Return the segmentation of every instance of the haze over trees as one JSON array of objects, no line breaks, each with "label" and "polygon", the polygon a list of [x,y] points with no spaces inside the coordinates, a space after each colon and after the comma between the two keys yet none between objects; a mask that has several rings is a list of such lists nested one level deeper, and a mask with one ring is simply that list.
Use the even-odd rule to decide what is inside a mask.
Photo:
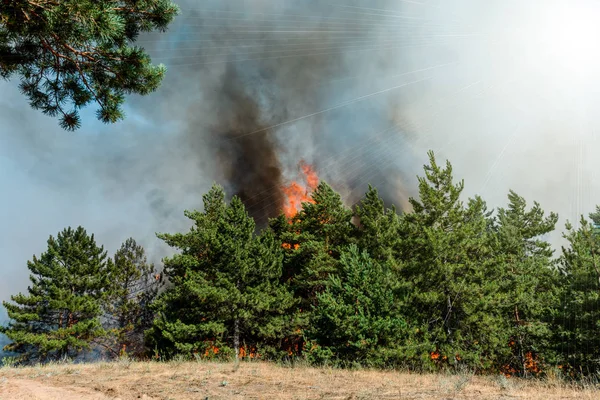
[{"label": "haze over trees", "polygon": [[51,116],[60,118],[60,125],[66,130],[76,130],[81,124],[79,110],[92,102],[98,104],[97,118],[106,123],[112,123],[124,118],[122,107],[126,95],[133,93],[145,95],[156,90],[164,76],[166,69],[164,65],[152,65],[150,58],[142,48],[132,45],[141,32],[165,31],[178,12],[178,7],[169,0],[36,0],[0,1],[0,76],[7,79],[14,75],[19,75],[21,92],[28,97],[31,107]]},{"label": "haze over trees", "polygon": [[130,238],[111,260],[83,229],[67,229],[48,241],[48,251],[27,264],[33,276],[29,294],[14,295],[5,305],[12,321],[2,330],[12,341],[6,348],[21,354],[21,363],[75,355],[88,348],[105,350],[106,358],[126,355],[162,359],[177,357],[293,360],[302,359],[316,365],[388,367],[428,371],[468,368],[477,372],[525,376],[559,373],[575,378],[600,372],[599,354],[600,296],[600,208],[575,229],[567,224],[568,245],[556,257],[544,237],[555,229],[558,217],[510,190],[505,207],[490,211],[481,197],[463,199],[464,182],[455,180],[450,162],[439,166],[432,152],[419,183],[419,197],[410,200],[414,211],[399,214],[394,207],[386,208],[376,189],[371,187],[353,210],[345,206],[339,194],[323,181],[316,187],[309,201],[291,219],[281,215],[259,232],[238,196],[227,201],[224,190],[216,184],[204,197],[203,211],[185,211],[193,225],[187,233],[161,233],[157,236],[179,252],[165,259],[162,275],[146,261],[143,249]]}]

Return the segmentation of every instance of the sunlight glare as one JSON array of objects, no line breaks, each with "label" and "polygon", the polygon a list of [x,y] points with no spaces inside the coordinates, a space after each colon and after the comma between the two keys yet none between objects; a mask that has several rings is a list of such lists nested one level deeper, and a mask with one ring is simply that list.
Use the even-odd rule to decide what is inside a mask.
[{"label": "sunlight glare", "polygon": [[598,24],[600,20],[600,2],[592,0],[569,0],[557,2],[549,2],[539,9],[541,21],[539,32],[539,42],[544,48],[539,50],[547,51],[550,56],[549,62],[554,63],[553,68],[559,68],[566,73],[573,73],[575,78],[582,78],[587,79],[600,65],[600,28]]}]

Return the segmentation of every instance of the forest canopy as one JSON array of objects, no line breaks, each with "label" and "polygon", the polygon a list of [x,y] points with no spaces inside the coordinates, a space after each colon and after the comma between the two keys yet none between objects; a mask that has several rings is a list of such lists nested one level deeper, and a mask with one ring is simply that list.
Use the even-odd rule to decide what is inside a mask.
[{"label": "forest canopy", "polygon": [[158,234],[158,238],[177,251],[165,260],[161,271],[146,261],[145,250],[130,238],[112,258],[83,228],[68,228],[48,240],[48,251],[26,263],[32,278],[27,294],[19,293],[4,303],[11,321],[1,330],[11,341],[4,349],[18,354],[12,362],[26,363],[73,357],[92,351],[101,356],[169,359],[173,357],[284,360],[304,360],[315,365],[358,366],[434,371],[466,368],[482,373],[530,376],[558,373],[575,378],[600,372],[600,236],[600,209],[581,221],[577,229],[568,223],[564,235],[568,244],[556,255],[545,238],[555,229],[559,217],[509,190],[506,206],[491,211],[481,197],[463,198],[464,183],[455,179],[450,162],[440,166],[431,151],[423,176],[419,178],[418,197],[410,199],[413,211],[404,213],[386,207],[376,188],[370,187],[359,203],[351,209],[326,182],[320,182],[296,214],[274,218],[260,230],[237,195],[228,200],[223,188],[215,184],[203,197],[203,209],[184,212],[193,224],[188,232]]}]

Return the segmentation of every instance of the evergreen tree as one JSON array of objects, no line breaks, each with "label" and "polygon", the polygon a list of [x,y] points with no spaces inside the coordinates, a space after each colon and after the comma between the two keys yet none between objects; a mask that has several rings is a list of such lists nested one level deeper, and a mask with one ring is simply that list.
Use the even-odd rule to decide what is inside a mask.
[{"label": "evergreen tree", "polygon": [[556,274],[552,259],[553,251],[550,245],[543,237],[554,230],[559,215],[552,213],[546,217],[537,201],[530,210],[526,210],[526,201],[514,192],[510,190],[508,208],[499,208],[496,228],[497,248],[496,259],[498,263],[497,275],[493,278],[499,283],[497,299],[505,319],[505,332],[509,333],[511,353],[505,364],[509,372],[516,372],[522,375],[532,372],[541,372],[540,367],[535,359],[545,358],[549,361],[554,359],[549,352],[552,333],[551,322],[558,298]]},{"label": "evergreen tree", "polygon": [[355,228],[352,222],[352,211],[345,207],[339,194],[334,191],[327,183],[321,182],[314,191],[311,197],[314,203],[307,202],[302,204],[302,209],[288,221],[282,216],[271,221],[271,227],[287,251],[284,263],[284,279],[289,281],[297,297],[302,299],[301,308],[310,309],[310,306],[315,304],[316,294],[325,290],[328,280],[328,274],[338,272],[339,260],[342,249],[353,241],[355,234]]},{"label": "evergreen tree", "polygon": [[121,107],[126,94],[135,93],[145,95],[157,89],[166,71],[164,65],[154,66],[143,48],[131,46],[141,32],[164,31],[178,12],[177,6],[169,0],[36,0],[13,0],[0,2],[0,75],[6,79],[15,73],[21,76],[21,92],[30,99],[30,105],[48,115],[61,117],[61,126],[72,131],[80,126],[79,109],[94,101],[100,106],[97,115],[99,120],[108,123],[124,118]]},{"label": "evergreen tree", "polygon": [[441,365],[448,363],[455,366],[462,364],[481,369],[490,368],[494,361],[492,357],[493,349],[504,345],[495,328],[498,318],[497,311],[493,307],[490,297],[493,290],[493,282],[488,281],[491,264],[491,251],[488,218],[490,214],[481,198],[470,199],[466,208],[459,199],[465,183],[454,184],[451,164],[447,161],[445,170],[437,165],[433,152],[429,152],[430,164],[425,166],[425,177],[419,177],[419,188],[420,200],[410,199],[414,212],[406,214],[402,217],[403,243],[401,256],[406,264],[401,275],[414,286],[409,313],[412,320],[419,321],[421,327],[418,332],[420,337],[419,352],[426,367],[428,360]]},{"label": "evergreen tree", "polygon": [[29,294],[20,294],[11,296],[12,302],[3,302],[11,320],[8,326],[0,330],[12,341],[5,350],[21,353],[23,360],[43,360],[49,358],[74,357],[80,350],[88,348],[91,342],[104,334],[100,322],[101,306],[108,284],[108,272],[112,267],[103,248],[96,245],[93,235],[89,236],[81,226],[74,230],[68,228],[59,233],[56,238],[50,236],[48,243],[48,250],[39,257],[34,256],[32,261],[28,262],[31,284],[28,288]]},{"label": "evergreen tree", "polygon": [[563,274],[562,287],[563,288],[561,310],[557,322],[559,330],[556,341],[557,350],[561,353],[561,365],[573,375],[588,374],[596,374],[600,369],[600,241],[597,227],[600,223],[600,207],[595,213],[590,214],[591,222],[581,217],[579,229],[575,230],[570,223],[565,224],[567,231],[564,236],[568,241],[569,247],[563,247],[563,252],[560,262]]},{"label": "evergreen tree", "polygon": [[403,294],[394,276],[388,268],[372,260],[366,251],[361,252],[356,245],[351,245],[348,250],[341,254],[339,275],[333,274],[329,276],[329,284],[326,291],[317,295],[318,302],[312,314],[310,326],[307,330],[306,336],[309,341],[308,358],[313,361],[324,361],[330,359],[345,366],[351,363],[378,367],[398,365],[402,355],[400,350],[407,337],[407,325],[401,314],[403,302]]},{"label": "evergreen tree", "polygon": [[290,286],[299,304],[295,318],[294,334],[285,338],[290,354],[298,354],[302,352],[304,344],[304,331],[310,323],[310,314],[313,306],[317,304],[317,295],[325,290],[329,282],[329,275],[339,271],[339,260],[342,249],[354,240],[356,231],[352,221],[352,211],[345,207],[340,196],[326,182],[320,182],[312,194],[313,203],[305,202],[299,212],[290,219],[282,215],[278,218],[271,220],[270,226],[284,251],[282,282]]},{"label": "evergreen tree", "polygon": [[162,274],[158,273],[153,264],[148,263],[144,248],[136,243],[133,238],[128,238],[114,256],[114,266],[110,276],[111,287],[107,310],[107,318],[106,327],[112,331],[115,342],[110,348],[112,354],[127,354],[138,356],[145,352],[144,341],[144,332],[151,327],[154,315],[150,309],[150,305],[157,295],[163,283]]},{"label": "evergreen tree", "polygon": [[229,205],[225,203],[225,193],[220,186],[215,185],[204,197],[204,211],[185,212],[188,217],[195,222],[193,228],[187,234],[162,234],[158,236],[171,246],[179,249],[181,253],[165,260],[165,274],[173,285],[157,298],[155,305],[158,316],[149,335],[154,343],[169,354],[178,353],[211,355],[216,352],[228,354],[232,348],[236,357],[259,354],[271,353],[289,327],[288,311],[295,304],[292,295],[285,286],[280,284],[282,255],[281,248],[269,231],[259,237],[255,237],[255,224],[238,197],[233,197]]},{"label": "evergreen tree", "polygon": [[355,215],[359,221],[359,233],[358,244],[359,248],[366,250],[374,260],[392,265],[399,270],[399,251],[401,244],[400,220],[395,208],[386,209],[383,200],[379,197],[378,190],[369,185],[369,189],[365,196],[355,208]]}]

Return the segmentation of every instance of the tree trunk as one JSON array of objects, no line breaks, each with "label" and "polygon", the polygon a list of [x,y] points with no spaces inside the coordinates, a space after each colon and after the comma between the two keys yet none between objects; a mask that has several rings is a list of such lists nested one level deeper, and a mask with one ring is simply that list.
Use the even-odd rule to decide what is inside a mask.
[{"label": "tree trunk", "polygon": [[[238,312],[236,307],[235,313],[236,315],[234,321],[234,340],[235,360],[236,364],[237,364],[239,360],[240,348],[240,333]],[[239,277],[236,283],[237,289],[240,290],[240,282]]]},{"label": "tree trunk", "polygon": [[516,328],[518,339],[519,351],[519,355],[521,366],[523,372],[523,376],[527,377],[527,368],[526,363],[523,346],[523,338],[520,332],[520,320],[518,307],[519,306],[515,305],[514,310]]},{"label": "tree trunk", "polygon": [[234,343],[235,356],[236,364],[239,360],[240,346],[240,338],[239,323],[239,319],[235,317],[234,324],[234,339],[233,337]]},{"label": "tree trunk", "polygon": [[446,316],[444,322],[450,343],[454,342],[453,341],[451,337],[450,318],[450,316],[452,312],[452,303],[450,294],[447,294],[447,311]]}]

